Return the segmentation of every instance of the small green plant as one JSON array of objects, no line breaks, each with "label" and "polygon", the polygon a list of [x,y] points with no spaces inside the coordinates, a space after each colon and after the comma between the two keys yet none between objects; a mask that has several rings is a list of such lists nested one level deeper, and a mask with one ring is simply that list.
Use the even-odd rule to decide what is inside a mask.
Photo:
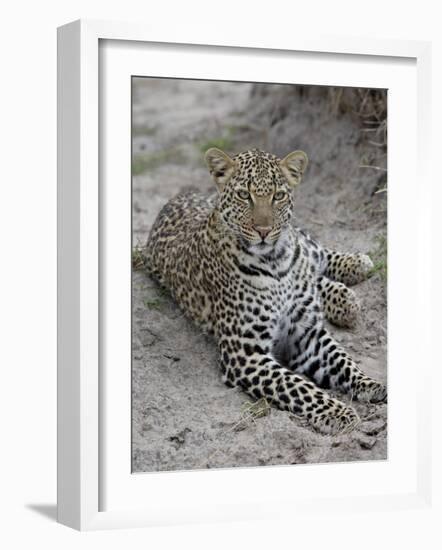
[{"label": "small green plant", "polygon": [[211,138],[205,141],[198,144],[200,151],[204,152],[213,147],[223,150],[233,150],[233,138],[232,140],[233,129],[232,127],[228,127],[223,135],[216,137]]},{"label": "small green plant", "polygon": [[154,291],[154,295],[149,296],[143,299],[144,306],[148,309],[155,310],[159,310],[166,304],[167,298],[171,294],[169,294],[168,290],[162,287],[156,285],[154,286],[150,286],[146,288]]},{"label": "small green plant", "polygon": [[386,235],[380,235],[376,238],[377,244],[377,248],[369,254],[373,262],[374,266],[370,271],[368,275],[372,276],[378,273],[382,279],[385,280],[387,279],[387,239]]},{"label": "small green plant", "polygon": [[151,136],[155,134],[157,130],[157,128],[144,125],[140,126],[135,126],[135,124],[132,128],[132,135],[135,136]]},{"label": "small green plant", "polygon": [[164,304],[164,300],[163,300],[159,297],[156,297],[152,298],[145,298],[143,301],[144,306],[148,309],[158,310],[162,309],[161,308]]},{"label": "small green plant", "polygon": [[182,163],[185,159],[182,152],[177,147],[165,150],[159,151],[152,153],[139,153],[134,155],[132,161],[132,175],[139,175],[148,170],[152,170],[162,164],[169,163]]}]

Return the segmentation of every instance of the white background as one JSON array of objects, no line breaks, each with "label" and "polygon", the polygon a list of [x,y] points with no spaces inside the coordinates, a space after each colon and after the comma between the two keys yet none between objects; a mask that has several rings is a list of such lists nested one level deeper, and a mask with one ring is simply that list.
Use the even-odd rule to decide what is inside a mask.
[{"label": "white background", "polygon": [[[342,56],[338,58],[295,53],[281,57],[279,53],[253,54],[239,50],[233,54],[224,50],[186,49],[143,44],[130,44],[110,40],[101,44],[102,128],[102,271],[102,364],[104,401],[101,426],[103,467],[101,506],[104,511],[143,509],[153,525],[155,516],[162,517],[162,523],[184,522],[185,517],[209,516],[215,502],[214,520],[226,517],[257,517],[274,502],[267,514],[284,515],[278,500],[290,502],[289,518],[303,512],[312,497],[319,495],[325,502],[316,501],[317,510],[330,508],[330,499],[340,499],[341,507],[345,496],[377,495],[410,494],[416,490],[416,390],[420,390],[412,379],[420,356],[419,346],[408,349],[402,343],[412,340],[418,330],[403,316],[403,297],[409,294],[409,318],[418,318],[420,312],[415,283],[419,278],[418,263],[408,267],[409,250],[423,248],[417,235],[425,235],[425,226],[419,218],[415,227],[406,222],[414,217],[422,196],[422,186],[416,193],[416,68],[414,62],[384,58],[361,61],[360,56]],[[235,80],[281,82],[296,78],[296,83],[346,85],[388,89],[389,148],[388,152],[389,186],[389,275],[392,279],[388,289],[389,321],[388,341],[389,421],[388,461],[353,464],[336,464],[320,467],[219,470],[208,472],[167,472],[132,475],[129,449],[131,444],[131,322],[130,261],[131,223],[131,188],[120,183],[130,181],[131,141],[130,83],[132,74]],[[419,335],[424,343],[427,334],[425,322],[421,322]]]},{"label": "white background", "polygon": [[[437,491],[433,509],[367,515],[305,517],[283,524],[275,522],[225,524],[79,534],[56,524],[40,512],[55,513],[51,507],[55,504],[56,310],[56,27],[79,17],[145,22],[158,28],[188,30],[189,39],[203,27],[216,44],[217,35],[232,40],[245,31],[250,39],[264,39],[269,43],[281,33],[292,35],[297,29],[310,27],[314,33],[358,35],[434,41],[433,71],[434,156],[440,158],[441,107],[435,100],[442,97],[442,48],[441,21],[436,2],[339,1],[311,0],[298,6],[292,1],[197,2],[192,0],[167,2],[94,0],[52,3],[47,0],[18,2],[2,8],[1,54],[2,84],[0,88],[1,168],[0,232],[2,264],[0,274],[1,347],[0,366],[3,375],[1,389],[1,517],[0,544],[6,548],[95,548],[104,544],[109,548],[133,547],[148,548],[265,548],[305,546],[309,548],[370,548],[374,547],[435,548],[442,544],[437,520],[442,517],[439,467],[441,463],[439,394],[442,388],[438,364],[433,385],[435,412],[433,431],[437,438],[434,478]],[[442,206],[441,191],[436,189],[434,204],[435,253],[440,251],[441,224],[438,209]],[[440,174],[434,169],[435,186],[441,182]],[[435,296],[435,308],[441,304],[439,291]],[[434,335],[440,322],[434,315]],[[438,257],[436,273],[440,273],[441,263]]]}]

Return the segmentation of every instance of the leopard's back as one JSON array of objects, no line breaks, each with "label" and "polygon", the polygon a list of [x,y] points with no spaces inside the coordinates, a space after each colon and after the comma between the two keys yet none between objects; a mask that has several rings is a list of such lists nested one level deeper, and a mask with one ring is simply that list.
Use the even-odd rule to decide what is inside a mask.
[{"label": "leopard's back", "polygon": [[[207,283],[208,261],[205,257],[210,249],[207,245],[207,224],[214,205],[215,197],[199,193],[191,192],[180,194],[170,200],[160,211],[150,232],[146,247],[145,257],[147,270],[158,282],[170,292],[180,307],[196,321],[206,329],[211,330],[210,313],[210,290]],[[207,264],[205,270],[201,269],[203,264]]]}]

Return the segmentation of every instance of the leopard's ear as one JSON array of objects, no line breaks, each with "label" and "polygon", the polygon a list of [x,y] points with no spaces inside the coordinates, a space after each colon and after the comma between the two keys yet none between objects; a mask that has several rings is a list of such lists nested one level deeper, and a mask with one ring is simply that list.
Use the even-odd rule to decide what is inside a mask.
[{"label": "leopard's ear", "polygon": [[308,158],[306,154],[302,151],[295,151],[288,154],[284,159],[280,161],[280,167],[290,186],[294,187],[300,183],[303,174],[307,166],[308,162]]},{"label": "leopard's ear", "polygon": [[225,153],[219,149],[215,148],[210,148],[205,154],[205,160],[210,172],[220,191],[222,191],[224,187],[234,172],[236,165],[235,161],[232,159]]}]

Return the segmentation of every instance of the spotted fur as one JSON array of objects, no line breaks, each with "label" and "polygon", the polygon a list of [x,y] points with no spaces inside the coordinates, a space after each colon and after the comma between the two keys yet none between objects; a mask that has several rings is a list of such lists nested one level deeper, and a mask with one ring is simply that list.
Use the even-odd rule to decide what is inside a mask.
[{"label": "spotted fur", "polygon": [[232,158],[216,148],[206,152],[207,165],[218,187],[218,193],[209,197],[195,193],[178,195],[163,207],[151,231],[147,245],[146,262],[152,274],[170,291],[181,308],[204,329],[214,333],[219,348],[222,377],[227,385],[240,387],[254,398],[264,397],[280,408],[305,418],[318,431],[334,434],[352,429],[359,421],[356,411],[325,392],[329,388],[350,394],[354,399],[380,401],[386,398],[386,387],[365,375],[324,326],[324,313],[331,321],[343,326],[354,325],[359,308],[354,292],[346,287],[365,278],[372,265],[369,258],[361,254],[342,254],[323,248],[303,231],[295,227],[293,189],[300,181],[307,163],[306,153],[296,151],[283,159],[256,149],[241,153]]}]

